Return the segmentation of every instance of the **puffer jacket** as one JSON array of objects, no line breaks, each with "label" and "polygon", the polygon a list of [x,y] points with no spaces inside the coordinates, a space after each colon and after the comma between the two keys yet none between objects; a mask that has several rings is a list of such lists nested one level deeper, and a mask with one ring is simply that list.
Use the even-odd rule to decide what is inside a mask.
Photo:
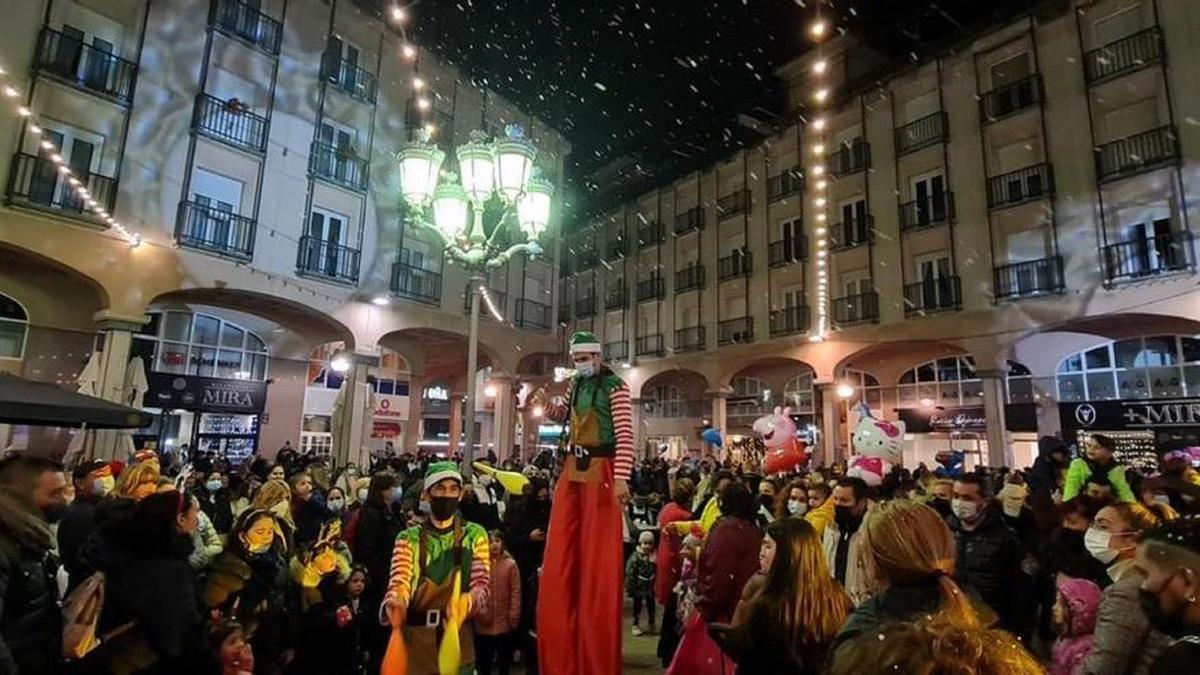
[{"label": "puffer jacket", "polygon": [[949,523],[957,541],[957,562],[955,580],[975,589],[983,599],[999,616],[1001,627],[1019,634],[1028,619],[1021,616],[1020,590],[1027,582],[1021,566],[1024,555],[1022,546],[1015,532],[1004,524],[1001,511],[997,506],[989,506],[979,524],[973,529],[967,530],[956,516],[950,516]]},{"label": "puffer jacket", "polygon": [[61,648],[62,618],[58,603],[55,573],[58,564],[50,549],[52,540],[47,533],[44,538],[17,535],[16,530],[29,531],[24,528],[10,528],[6,518],[0,516],[0,673],[7,675],[48,675],[60,672],[59,667]]},{"label": "puffer jacket", "polygon": [[1102,592],[1098,585],[1088,580],[1067,578],[1063,577],[1057,584],[1060,602],[1065,602],[1068,621],[1065,631],[1053,644],[1052,653],[1051,675],[1076,675],[1081,671],[1084,660],[1092,649],[1093,638]]},{"label": "puffer jacket", "polygon": [[517,630],[521,614],[521,584],[517,564],[511,555],[506,551],[499,556],[491,558],[491,579],[490,594],[486,604],[475,617],[475,633],[481,635],[503,635]]}]

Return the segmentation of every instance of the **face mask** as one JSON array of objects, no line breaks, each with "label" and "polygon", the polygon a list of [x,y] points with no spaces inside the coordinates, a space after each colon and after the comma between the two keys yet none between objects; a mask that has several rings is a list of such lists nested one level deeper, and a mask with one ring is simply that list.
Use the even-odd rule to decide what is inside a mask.
[{"label": "face mask", "polygon": [[365,503],[367,499],[369,490],[366,488],[362,488],[357,491],[358,502]]},{"label": "face mask", "polygon": [[577,365],[576,370],[579,376],[585,378],[593,376],[596,371],[594,363],[591,361]]},{"label": "face mask", "polygon": [[1084,547],[1092,556],[1104,564],[1108,564],[1118,556],[1118,551],[1109,548],[1112,535],[1112,533],[1106,532],[1090,527],[1084,536]]},{"label": "face mask", "polygon": [[344,500],[340,499],[334,499],[327,502],[327,506],[329,510],[335,513],[340,513],[343,509],[345,505]]},{"label": "face mask", "polygon": [[104,497],[111,493],[115,486],[115,478],[111,476],[105,476],[93,480],[92,485],[93,494],[98,497]]},{"label": "face mask", "polygon": [[789,500],[787,507],[790,514],[794,516],[799,516],[803,515],[807,512],[808,506],[806,502],[799,500]]},{"label": "face mask", "polygon": [[431,504],[427,501],[420,501],[418,508],[419,512],[424,515],[431,515]]},{"label": "face mask", "polygon": [[222,487],[222,482],[217,478],[216,480],[210,480],[205,483],[205,486],[208,491],[213,492],[219,491]]},{"label": "face mask", "polygon": [[839,530],[845,531],[852,530],[856,530],[861,523],[862,517],[858,516],[853,513],[852,507],[841,505],[835,505],[835,522],[838,526]]},{"label": "face mask", "polygon": [[42,509],[42,513],[46,522],[52,524],[59,522],[64,517],[67,510],[66,504],[60,503]]},{"label": "face mask", "polygon": [[458,508],[458,497],[430,497],[430,514],[435,520],[444,521],[453,517]]},{"label": "face mask", "polygon": [[1164,634],[1177,639],[1187,634],[1187,627],[1176,618],[1167,616],[1162,609],[1158,595],[1145,589],[1139,589],[1139,603],[1142,610],[1150,624]]},{"label": "face mask", "polygon": [[1170,497],[1167,495],[1155,495],[1153,499],[1153,503],[1169,506],[1170,504]]},{"label": "face mask", "polygon": [[976,503],[956,499],[951,501],[951,512],[959,519],[965,521],[972,521],[978,514],[979,508]]},{"label": "face mask", "polygon": [[774,507],[775,501],[773,496],[767,495],[759,495],[759,502],[762,507],[770,510]]},{"label": "face mask", "polygon": [[1006,499],[1002,504],[1003,511],[1006,516],[1013,518],[1019,517],[1022,507],[1021,503],[1013,503]]}]

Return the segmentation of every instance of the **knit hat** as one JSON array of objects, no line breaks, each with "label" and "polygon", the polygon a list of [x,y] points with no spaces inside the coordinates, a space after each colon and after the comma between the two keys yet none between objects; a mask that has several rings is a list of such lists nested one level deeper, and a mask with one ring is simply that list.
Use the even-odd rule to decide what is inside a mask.
[{"label": "knit hat", "polygon": [[598,337],[593,333],[589,331],[577,331],[571,338],[569,344],[569,350],[571,354],[582,353],[603,353],[603,347]]},{"label": "knit hat", "polygon": [[463,483],[463,478],[456,463],[451,461],[431,462],[427,468],[423,483],[423,489],[428,490],[442,480],[451,479],[458,481],[460,485]]},{"label": "knit hat", "polygon": [[638,541],[639,544],[646,543],[653,545],[654,543],[654,533],[650,531],[643,531],[639,534]]}]

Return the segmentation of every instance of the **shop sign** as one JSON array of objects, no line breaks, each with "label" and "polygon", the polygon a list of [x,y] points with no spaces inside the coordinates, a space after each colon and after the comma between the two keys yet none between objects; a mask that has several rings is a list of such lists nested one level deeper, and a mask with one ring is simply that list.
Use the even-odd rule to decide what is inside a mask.
[{"label": "shop sign", "polygon": [[236,379],[224,379],[156,372],[150,372],[148,376],[148,390],[143,405],[165,408],[175,408],[205,412],[227,412],[249,414],[258,414],[264,410],[267,390],[267,382]]},{"label": "shop sign", "polygon": [[[980,406],[970,407],[926,407],[898,409],[899,419],[905,423],[907,433],[983,433],[987,432],[988,422],[984,407]],[[1009,432],[1037,431],[1036,410],[1033,404],[1007,404],[1005,408],[1006,427]]]},{"label": "shop sign", "polygon": [[375,439],[392,440],[400,437],[401,433],[401,426],[399,422],[394,422],[374,420],[372,427],[371,438]]},{"label": "shop sign", "polygon": [[1187,427],[1200,427],[1200,398],[1176,399],[1094,401],[1059,403],[1060,420],[1064,430],[1130,430]]},{"label": "shop sign", "polygon": [[400,396],[380,394],[375,396],[375,404],[373,415],[376,418],[400,420],[404,420],[408,418],[408,401],[406,396]]},{"label": "shop sign", "polygon": [[442,401],[449,401],[449,393],[445,387],[439,386],[432,386],[426,388],[424,391],[424,398],[429,400]]}]

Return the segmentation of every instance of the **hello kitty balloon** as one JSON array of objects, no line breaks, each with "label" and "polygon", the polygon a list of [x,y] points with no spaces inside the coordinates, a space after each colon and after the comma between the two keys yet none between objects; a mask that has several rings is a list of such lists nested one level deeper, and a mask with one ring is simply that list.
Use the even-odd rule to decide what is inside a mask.
[{"label": "hello kitty balloon", "polygon": [[872,487],[880,485],[884,476],[889,473],[893,464],[901,462],[905,427],[904,422],[875,419],[867,408],[862,406],[862,415],[852,435],[852,448],[854,453],[847,471],[847,476],[859,477]]},{"label": "hello kitty balloon", "polygon": [[807,459],[804,445],[796,436],[796,426],[790,415],[792,409],[776,407],[773,413],[759,418],[753,423],[753,430],[762,440],[766,450],[762,468],[765,475],[787,472],[804,463]]}]

